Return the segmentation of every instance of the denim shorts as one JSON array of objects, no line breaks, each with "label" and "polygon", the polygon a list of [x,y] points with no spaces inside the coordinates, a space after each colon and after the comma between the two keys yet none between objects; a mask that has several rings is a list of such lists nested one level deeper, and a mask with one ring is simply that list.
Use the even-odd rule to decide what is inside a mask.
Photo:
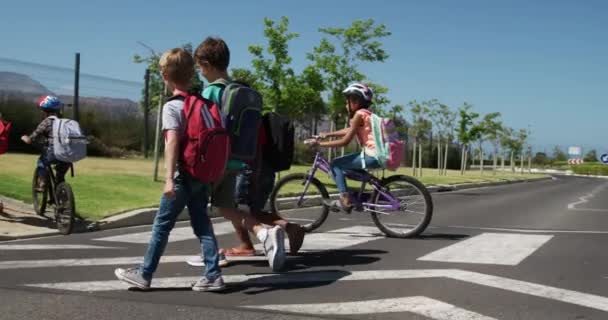
[{"label": "denim shorts", "polygon": [[273,190],[275,182],[275,172],[270,166],[264,163],[261,166],[259,174],[255,177],[253,170],[248,166],[237,176],[236,183],[236,192],[235,197],[238,203],[249,206],[251,212],[257,213],[263,210]]}]

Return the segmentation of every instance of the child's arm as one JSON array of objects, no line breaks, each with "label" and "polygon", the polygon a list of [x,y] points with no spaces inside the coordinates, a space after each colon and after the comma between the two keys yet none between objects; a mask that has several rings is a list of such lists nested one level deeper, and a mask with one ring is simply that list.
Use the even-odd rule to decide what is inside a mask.
[{"label": "child's arm", "polygon": [[33,133],[28,136],[24,134],[21,138],[21,140],[27,144],[31,144],[36,138],[42,135],[47,131],[50,124],[50,122],[49,118],[47,118],[41,122],[34,131]]},{"label": "child's arm", "polygon": [[351,128],[345,128],[337,131],[325,133],[320,133],[319,136],[324,139],[325,138],[338,137],[342,137],[346,135],[350,129]]},{"label": "child's arm", "polygon": [[348,145],[352,139],[355,135],[358,128],[362,125],[363,121],[359,114],[355,114],[354,118],[352,119],[350,127],[340,130],[334,133],[344,132],[340,139],[332,141],[325,142],[321,142],[318,144],[322,147],[340,147]]},{"label": "child's arm", "polygon": [[165,180],[165,186],[163,192],[164,196],[171,198],[175,196],[174,189],[174,182],[173,180],[175,175],[177,159],[178,156],[179,134],[177,130],[167,130],[165,139],[165,165],[166,169]]}]

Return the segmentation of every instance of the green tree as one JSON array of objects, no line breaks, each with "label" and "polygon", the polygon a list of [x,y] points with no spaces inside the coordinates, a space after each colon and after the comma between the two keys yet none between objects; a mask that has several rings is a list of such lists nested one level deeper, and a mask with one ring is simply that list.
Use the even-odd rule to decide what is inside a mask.
[{"label": "green tree", "polygon": [[479,114],[472,111],[473,106],[469,103],[465,102],[461,107],[458,112],[459,114],[459,118],[457,130],[458,138],[461,145],[461,175],[463,175],[467,167],[469,147],[471,141],[475,140],[475,132],[469,132],[473,126],[475,119],[479,117]]},{"label": "green tree", "polygon": [[[500,119],[501,115],[498,111],[493,113],[490,113],[484,116],[483,122],[485,137],[493,146],[493,174],[496,174],[497,166],[497,160],[498,150],[500,142],[500,133],[503,127],[502,122]],[[481,164],[482,171],[483,169],[483,161]]]},{"label": "green tree", "polygon": [[431,101],[431,116],[437,135],[438,144],[437,145],[438,154],[437,152],[438,169],[440,174],[445,175],[447,174],[447,163],[449,148],[451,142],[454,134],[454,127],[457,114],[451,111],[447,105],[441,103],[435,99]]},{"label": "green tree", "polygon": [[555,146],[553,150],[553,158],[557,161],[566,161],[568,160],[568,156],[567,155],[559,146]]},{"label": "green tree", "polygon": [[504,170],[505,156],[505,151],[509,149],[510,157],[510,166],[512,171],[514,172],[514,159],[516,147],[516,142],[514,136],[514,132],[512,128],[507,127],[503,127],[501,131],[499,140],[502,147],[502,155],[501,166]]},{"label": "green tree", "polygon": [[[383,62],[389,57],[379,39],[392,35],[383,24],[377,25],[372,18],[367,20],[356,20],[348,28],[320,28],[319,31],[325,35],[334,39],[338,44],[337,46],[324,36],[319,45],[314,48],[312,53],[308,53],[308,58],[323,74],[328,92],[328,106],[333,125],[337,125],[339,117],[345,114],[345,101],[341,91],[352,82],[365,80],[366,78],[358,69],[360,62]],[[375,86],[377,97],[381,97],[387,88]],[[379,108],[389,103],[385,100],[375,102]]]},{"label": "green tree", "polygon": [[266,48],[260,45],[253,45],[249,46],[249,51],[254,57],[252,61],[255,76],[259,81],[259,90],[262,94],[266,105],[275,111],[287,114],[292,113],[288,109],[287,100],[283,93],[289,82],[293,81],[294,73],[290,66],[292,59],[289,54],[288,42],[293,39],[299,36],[297,33],[289,32],[289,19],[283,15],[278,23],[268,18],[264,18],[264,35],[267,40],[267,44]]},{"label": "green tree", "polygon": [[432,129],[432,123],[429,119],[430,115],[429,102],[424,102],[420,103],[413,99],[408,105],[410,108],[410,113],[412,117],[412,124],[409,130],[409,135],[411,138],[413,149],[412,156],[413,160],[412,162],[413,176],[422,176],[422,164],[423,152],[422,145],[425,139],[426,134]]},{"label": "green tree", "polygon": [[587,153],[584,158],[584,161],[587,162],[597,162],[598,160],[597,150],[593,149]]},{"label": "green tree", "polygon": [[259,79],[254,73],[254,72],[248,69],[244,68],[233,68],[231,71],[231,77],[233,80],[242,82],[247,84],[255,90],[260,91],[263,89]]},{"label": "green tree", "polygon": [[545,152],[537,152],[533,158],[533,160],[532,160],[535,165],[543,166],[544,167],[548,162],[548,158]]}]

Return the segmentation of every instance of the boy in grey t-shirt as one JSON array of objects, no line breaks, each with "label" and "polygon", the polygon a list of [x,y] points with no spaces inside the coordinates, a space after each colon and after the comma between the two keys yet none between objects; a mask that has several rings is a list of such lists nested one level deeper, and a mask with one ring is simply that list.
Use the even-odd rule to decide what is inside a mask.
[{"label": "boy in grey t-shirt", "polygon": [[178,216],[187,205],[189,211],[192,229],[200,242],[202,254],[205,261],[205,270],[200,280],[191,287],[195,291],[217,291],[225,288],[219,265],[218,247],[211,222],[207,214],[208,190],[207,184],[197,180],[184,171],[179,170],[178,160],[180,152],[179,143],[185,132],[186,121],[183,112],[183,98],[186,94],[190,80],[194,74],[194,63],[191,54],[182,49],[173,49],[163,54],[160,60],[161,73],[166,85],[173,90],[174,97],[165,104],[162,117],[165,137],[165,160],[166,172],[164,189],[159,208],[154,221],[151,238],[142,265],[136,268],[124,269],[120,268],[115,270],[115,275],[121,280],[142,289],[148,289],[168,241],[169,234],[174,226]]}]

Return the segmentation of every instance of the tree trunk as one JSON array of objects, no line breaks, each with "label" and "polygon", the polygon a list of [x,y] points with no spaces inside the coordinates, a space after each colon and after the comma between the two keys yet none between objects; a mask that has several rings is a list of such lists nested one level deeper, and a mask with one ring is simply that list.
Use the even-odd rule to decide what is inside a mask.
[{"label": "tree trunk", "polygon": [[505,156],[504,149],[501,153],[501,171],[504,171],[505,165]]},{"label": "tree trunk", "polygon": [[465,174],[464,173],[465,159],[465,145],[462,145],[461,148],[461,168],[460,166],[461,175]]},{"label": "tree trunk", "polygon": [[522,175],[524,172],[524,153],[523,150],[520,158],[520,171]]},{"label": "tree trunk", "polygon": [[417,152],[417,143],[415,140],[413,143],[412,153],[413,151],[412,162],[412,174],[414,177],[418,175],[416,173],[417,171],[417,156],[416,158]]},{"label": "tree trunk", "polygon": [[481,144],[480,142],[479,152],[480,168],[480,174],[483,175],[484,164],[483,161],[483,149]]},{"label": "tree trunk", "polygon": [[531,174],[531,165],[532,159],[531,155],[532,153],[529,149],[528,156],[528,173]]},{"label": "tree trunk", "polygon": [[419,177],[422,177],[423,175],[422,158],[422,143],[421,143],[417,146],[419,147],[419,151],[418,155],[419,159],[418,163],[419,167]]},{"label": "tree trunk", "polygon": [[441,175],[442,167],[442,152],[441,145],[442,147],[441,140],[439,140],[439,142],[437,146],[438,151],[437,160],[437,166],[438,174]]},{"label": "tree trunk", "polygon": [[497,153],[497,149],[495,146],[494,150],[493,159],[493,175],[496,175],[497,167],[498,158]]},{"label": "tree trunk", "polygon": [[467,171],[467,166],[469,163],[469,146],[465,146],[464,149],[464,169],[463,167],[462,171],[463,176]]},{"label": "tree trunk", "polygon": [[450,143],[448,142],[447,141],[445,148],[444,162],[443,169],[443,175],[446,176],[447,176],[447,163],[449,147]]},{"label": "tree trunk", "polygon": [[511,151],[510,156],[510,165],[512,173],[515,173],[514,158],[514,153],[515,152]]}]

